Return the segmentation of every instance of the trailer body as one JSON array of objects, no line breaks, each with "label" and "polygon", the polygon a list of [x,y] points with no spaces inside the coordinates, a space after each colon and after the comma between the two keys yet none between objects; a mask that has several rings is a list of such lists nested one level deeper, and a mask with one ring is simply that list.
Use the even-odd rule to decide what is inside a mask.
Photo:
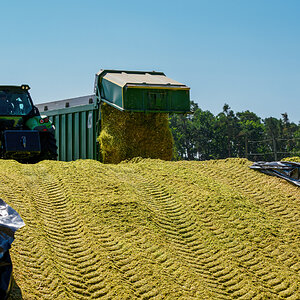
[{"label": "trailer body", "polygon": [[103,101],[116,108],[122,111],[143,112],[155,112],[178,113],[184,113],[189,112],[190,106],[189,87],[170,78],[166,77],[164,73],[160,72],[122,71],[112,70],[102,70],[96,74],[95,87],[94,93],[99,101]]},{"label": "trailer body", "polygon": [[97,159],[96,147],[97,127],[99,116],[98,104],[96,106],[94,102],[95,98],[93,94],[87,96],[81,97],[59,101],[51,102],[37,105],[39,110],[46,113],[49,118],[55,126],[55,136],[58,149],[58,160],[63,161],[70,161],[80,159]]},{"label": "trailer body", "polygon": [[99,146],[97,141],[101,128],[101,111],[100,107],[102,103],[106,103],[115,108],[121,111],[139,112],[146,113],[188,113],[190,109],[189,87],[167,77],[161,72],[122,71],[112,70],[102,70],[96,74],[94,89],[95,94],[86,96],[39,104],[37,106],[40,112],[45,112],[56,128],[55,133],[58,149],[58,160],[65,161],[70,161],[80,159],[99,159]]}]

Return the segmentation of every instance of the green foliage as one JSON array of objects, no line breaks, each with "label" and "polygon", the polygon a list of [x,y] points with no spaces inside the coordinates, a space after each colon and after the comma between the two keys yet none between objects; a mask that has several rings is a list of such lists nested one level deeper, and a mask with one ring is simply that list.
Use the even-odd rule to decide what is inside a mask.
[{"label": "green foliage", "polygon": [[275,151],[277,159],[280,159],[291,154],[295,155],[299,155],[300,151],[300,124],[298,125],[289,121],[287,112],[282,114],[282,119],[277,119],[273,117],[267,118],[263,120],[254,113],[248,110],[235,113],[226,102],[223,107],[223,111],[215,116],[211,112],[201,110],[196,103],[192,101],[191,106],[192,115],[185,116],[181,115],[173,115],[170,119],[170,126],[174,139],[175,155],[175,159],[199,160],[217,159],[231,157],[247,157],[253,160],[274,160]]}]

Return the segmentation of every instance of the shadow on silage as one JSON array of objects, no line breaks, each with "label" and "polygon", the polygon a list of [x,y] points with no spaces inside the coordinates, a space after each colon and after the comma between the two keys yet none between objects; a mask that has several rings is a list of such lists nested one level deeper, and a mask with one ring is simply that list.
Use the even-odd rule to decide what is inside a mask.
[{"label": "shadow on silage", "polygon": [[8,298],[8,300],[19,300],[23,299],[21,290],[13,278],[12,286],[10,294]]}]

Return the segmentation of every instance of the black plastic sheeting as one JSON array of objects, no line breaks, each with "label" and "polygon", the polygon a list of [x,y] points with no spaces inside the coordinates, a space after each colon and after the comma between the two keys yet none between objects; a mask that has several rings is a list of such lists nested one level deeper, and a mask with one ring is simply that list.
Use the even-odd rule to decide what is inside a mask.
[{"label": "black plastic sheeting", "polygon": [[260,171],[266,174],[279,177],[285,179],[290,182],[300,187],[300,163],[298,163],[287,161],[279,161],[277,162],[256,162],[249,168],[254,169]]},{"label": "black plastic sheeting", "polygon": [[19,214],[12,208],[8,205],[0,198],[0,299],[6,299],[9,291],[11,282],[12,274],[12,265],[9,252],[11,245],[14,240],[14,235],[17,230],[25,225]]}]

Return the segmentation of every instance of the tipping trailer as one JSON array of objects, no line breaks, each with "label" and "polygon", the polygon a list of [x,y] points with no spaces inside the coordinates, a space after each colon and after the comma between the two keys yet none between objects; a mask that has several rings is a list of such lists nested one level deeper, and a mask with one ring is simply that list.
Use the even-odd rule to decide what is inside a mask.
[{"label": "tipping trailer", "polygon": [[58,159],[64,161],[70,161],[78,159],[100,159],[99,152],[99,146],[97,140],[101,130],[101,106],[105,103],[118,110],[123,112],[156,113],[178,113],[182,114],[190,112],[190,97],[189,92],[190,88],[185,85],[167,77],[164,73],[160,72],[124,71],[114,70],[101,70],[96,75],[94,87],[94,94],[86,96],[75,98],[38,104],[37,106],[41,112],[45,112],[56,127],[55,134],[58,147]]}]

